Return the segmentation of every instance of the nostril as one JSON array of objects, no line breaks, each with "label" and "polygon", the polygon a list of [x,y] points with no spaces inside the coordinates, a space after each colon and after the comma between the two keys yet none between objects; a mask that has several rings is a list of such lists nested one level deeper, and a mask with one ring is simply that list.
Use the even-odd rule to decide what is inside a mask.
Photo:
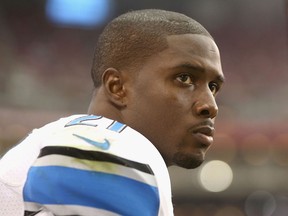
[{"label": "nostril", "polygon": [[210,105],[208,103],[204,103],[202,104],[198,102],[196,102],[193,104],[194,108],[193,109],[196,115],[200,117],[200,116],[206,118],[211,118],[211,119],[216,117],[218,112],[218,108],[216,104]]},{"label": "nostril", "polygon": [[210,114],[209,110],[205,110],[207,109],[203,110],[200,112],[200,115],[205,116],[209,116]]}]

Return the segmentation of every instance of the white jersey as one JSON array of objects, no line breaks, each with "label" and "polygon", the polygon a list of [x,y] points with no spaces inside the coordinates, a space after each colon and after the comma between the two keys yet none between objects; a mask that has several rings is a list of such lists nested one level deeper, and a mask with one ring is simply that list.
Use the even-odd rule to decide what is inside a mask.
[{"label": "white jersey", "polygon": [[118,215],[135,215],[139,216],[154,215],[168,216],[173,215],[173,208],[171,198],[171,190],[169,174],[164,161],[154,145],[138,132],[123,124],[100,116],[90,115],[74,115],[57,121],[35,130],[23,141],[4,155],[0,162],[0,216],[9,216],[32,215],[42,216],[63,215],[75,215],[84,216],[107,215],[111,216]]}]

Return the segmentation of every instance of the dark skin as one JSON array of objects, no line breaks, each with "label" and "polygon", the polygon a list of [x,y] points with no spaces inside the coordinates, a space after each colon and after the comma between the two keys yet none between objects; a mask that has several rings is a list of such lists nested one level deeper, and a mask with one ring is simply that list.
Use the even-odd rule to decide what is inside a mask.
[{"label": "dark skin", "polygon": [[121,71],[114,68],[108,68],[103,75],[103,84],[96,90],[91,102],[88,113],[93,114],[102,115],[124,123],[141,133],[152,142],[159,151],[165,161],[167,166],[174,165],[186,168],[193,168],[197,167],[204,161],[206,152],[213,143],[214,127],[214,122],[218,112],[218,109],[215,98],[223,83],[224,79],[221,64],[219,51],[214,41],[210,38],[202,35],[191,34],[173,35],[167,37],[168,48],[150,57],[138,71]]}]

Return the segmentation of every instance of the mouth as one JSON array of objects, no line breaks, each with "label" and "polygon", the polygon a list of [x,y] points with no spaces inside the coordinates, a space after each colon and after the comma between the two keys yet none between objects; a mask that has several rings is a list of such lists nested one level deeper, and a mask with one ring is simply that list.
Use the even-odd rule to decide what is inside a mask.
[{"label": "mouth", "polygon": [[214,132],[215,130],[213,126],[209,125],[204,125],[197,127],[192,130],[192,134],[201,145],[208,147],[212,145],[214,140],[213,135],[214,137]]}]

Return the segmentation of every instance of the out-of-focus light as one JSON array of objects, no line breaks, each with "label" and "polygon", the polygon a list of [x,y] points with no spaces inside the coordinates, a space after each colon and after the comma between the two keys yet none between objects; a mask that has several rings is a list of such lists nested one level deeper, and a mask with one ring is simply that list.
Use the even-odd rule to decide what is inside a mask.
[{"label": "out-of-focus light", "polygon": [[63,26],[67,26],[74,27],[72,26],[87,27],[91,27],[95,26],[100,25],[105,22],[109,14],[109,10],[112,3],[108,0],[48,0],[46,6],[46,14],[49,20],[56,24]]},{"label": "out-of-focus light", "polygon": [[225,190],[231,185],[233,178],[233,174],[232,170],[228,164],[222,161],[218,160],[214,160],[205,164],[200,171],[199,175],[199,179],[201,184],[203,188],[211,192],[220,192]]},{"label": "out-of-focus light", "polygon": [[266,191],[256,191],[254,192],[248,196],[245,202],[245,211],[247,215],[248,216],[262,215],[263,216],[271,216],[275,210],[276,208],[276,203],[275,199],[273,195]]}]

